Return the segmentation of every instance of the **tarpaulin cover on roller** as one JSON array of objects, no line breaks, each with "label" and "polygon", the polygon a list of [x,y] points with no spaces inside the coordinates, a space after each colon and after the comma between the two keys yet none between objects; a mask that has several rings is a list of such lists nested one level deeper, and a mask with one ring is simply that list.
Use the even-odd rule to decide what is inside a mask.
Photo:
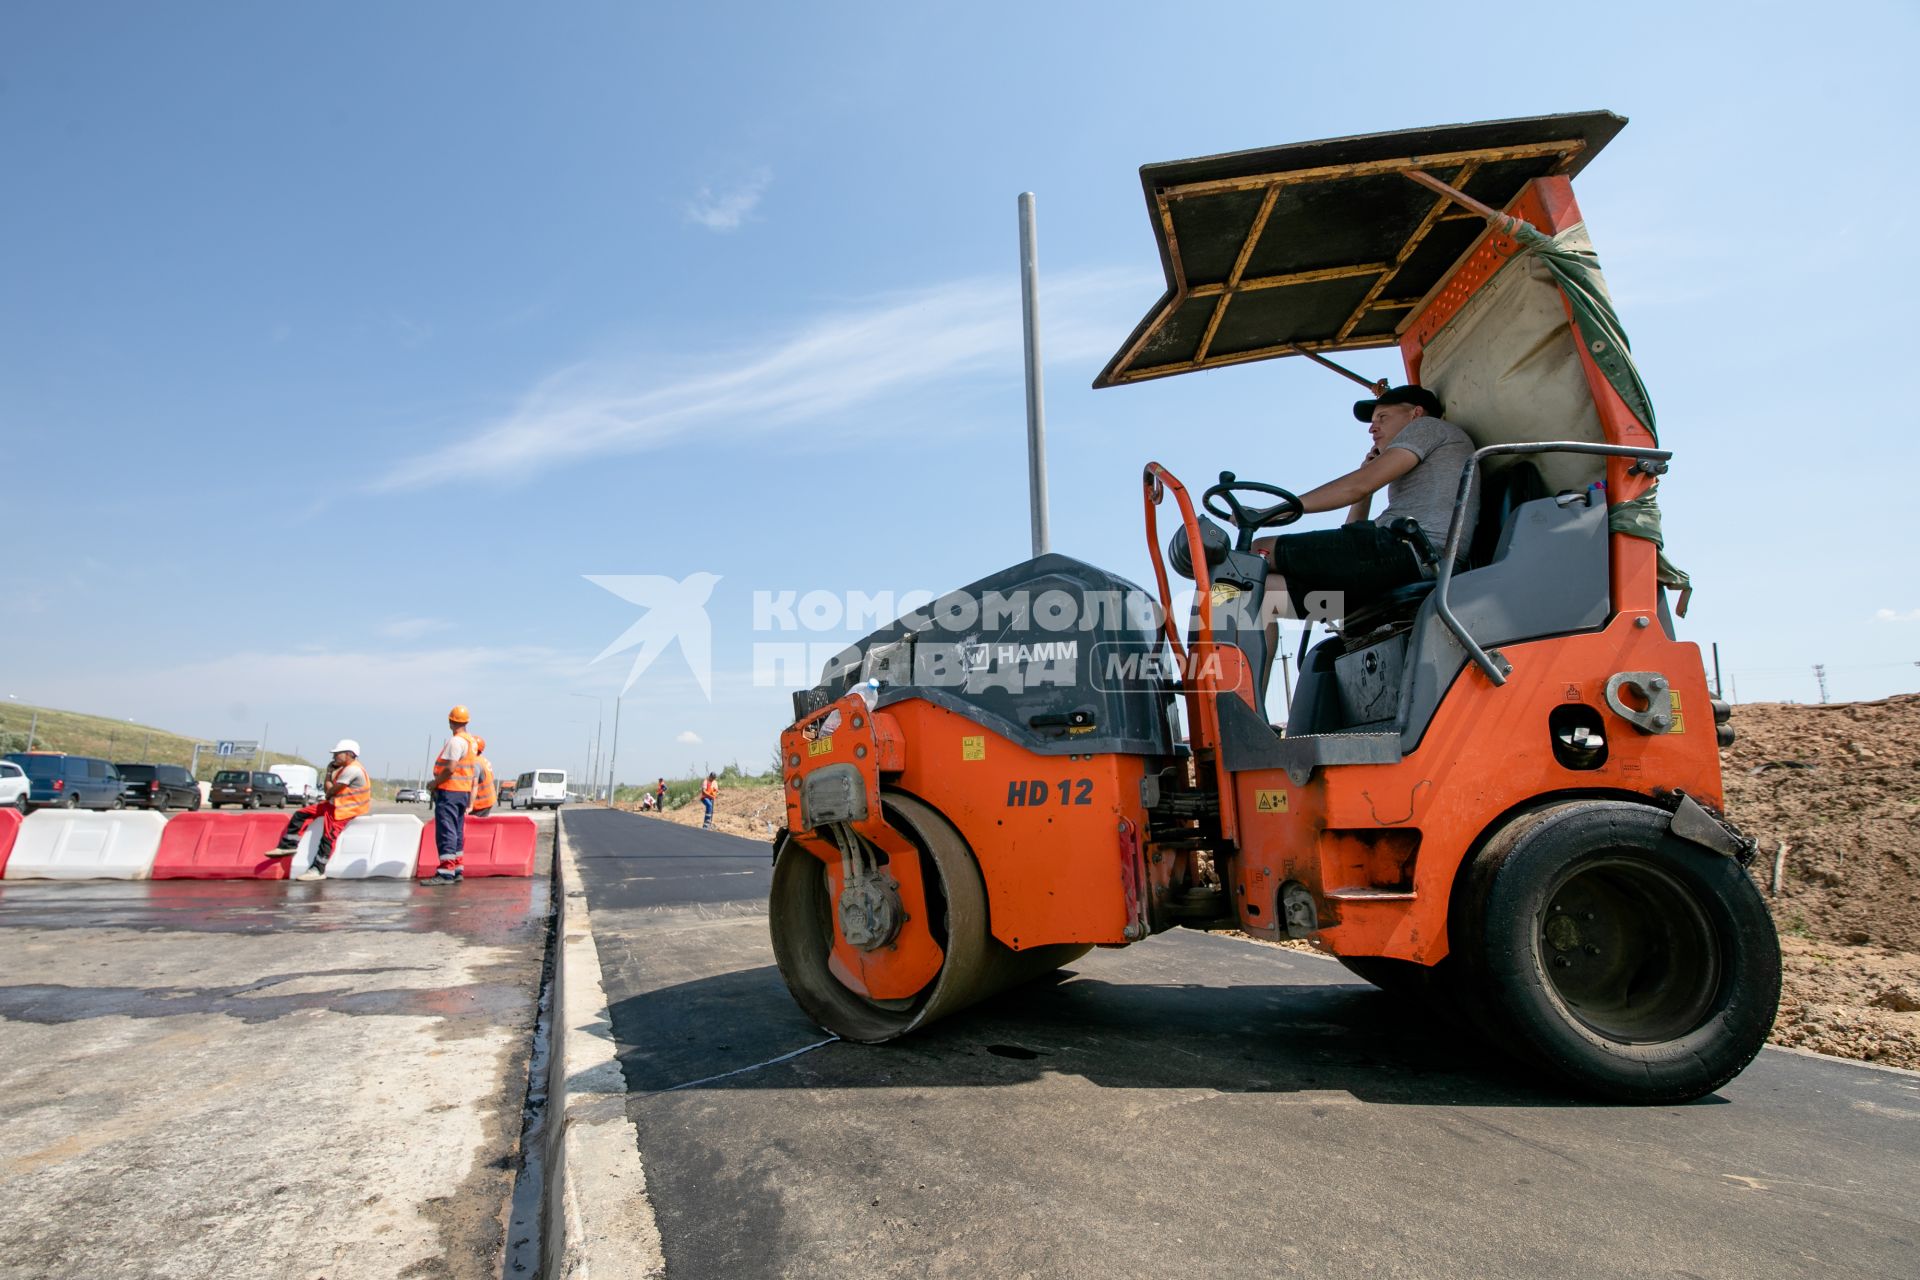
[{"label": "tarpaulin cover on roller", "polygon": [[[464,827],[463,874],[470,877],[528,877],[535,873],[538,825],[529,817],[516,815],[503,816],[467,819]],[[419,845],[417,872],[422,877],[435,874],[438,863],[434,826],[428,823],[422,833]]]},{"label": "tarpaulin cover on roller", "polygon": [[287,879],[290,859],[271,856],[288,824],[286,813],[242,812],[238,813],[190,812],[172,817],[162,837],[152,871],[152,879]]},{"label": "tarpaulin cover on roller", "polygon": [[29,815],[20,827],[5,869],[5,879],[145,879],[149,876],[167,820],[160,814],[141,811],[87,812],[64,810],[42,810]]}]

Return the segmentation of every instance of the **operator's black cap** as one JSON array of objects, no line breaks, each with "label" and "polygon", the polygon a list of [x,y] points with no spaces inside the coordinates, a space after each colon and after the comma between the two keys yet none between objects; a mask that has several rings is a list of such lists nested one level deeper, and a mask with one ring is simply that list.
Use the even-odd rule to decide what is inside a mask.
[{"label": "operator's black cap", "polygon": [[1363,423],[1370,422],[1372,413],[1377,405],[1410,405],[1422,408],[1429,416],[1444,417],[1444,407],[1442,401],[1431,392],[1417,385],[1404,385],[1390,389],[1375,399],[1364,400],[1354,403],[1355,418]]}]

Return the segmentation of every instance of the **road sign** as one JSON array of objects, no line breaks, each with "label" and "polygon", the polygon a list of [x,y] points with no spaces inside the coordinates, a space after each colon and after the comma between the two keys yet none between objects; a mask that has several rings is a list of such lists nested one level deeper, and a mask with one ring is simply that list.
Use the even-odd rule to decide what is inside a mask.
[{"label": "road sign", "polygon": [[243,757],[253,755],[258,749],[258,740],[230,740],[217,743],[216,754],[222,757],[238,756]]}]

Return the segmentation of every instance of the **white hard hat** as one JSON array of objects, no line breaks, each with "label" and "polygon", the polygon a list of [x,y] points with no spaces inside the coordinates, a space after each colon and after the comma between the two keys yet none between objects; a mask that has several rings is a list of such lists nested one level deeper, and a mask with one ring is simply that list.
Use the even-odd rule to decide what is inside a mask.
[{"label": "white hard hat", "polygon": [[360,752],[360,747],[357,741],[352,739],[342,739],[332,748],[333,753],[350,752],[357,756]]}]

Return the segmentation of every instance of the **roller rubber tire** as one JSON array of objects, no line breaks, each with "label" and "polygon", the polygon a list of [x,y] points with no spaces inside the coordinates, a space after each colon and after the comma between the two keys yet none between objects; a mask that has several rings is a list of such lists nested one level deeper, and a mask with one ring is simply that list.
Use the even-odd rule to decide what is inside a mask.
[{"label": "roller rubber tire", "polygon": [[995,994],[1048,973],[1088,953],[1090,946],[1066,943],[1015,952],[990,934],[985,887],[977,864],[957,831],[927,804],[893,792],[882,798],[889,822],[920,849],[935,933],[947,957],[928,987],[910,999],[878,1001],[862,997],[840,984],[827,967],[834,932],[824,864],[783,837],[778,843],[770,900],[770,928],[778,967],[797,1003],[821,1028],[852,1042],[879,1043],[897,1038]]},{"label": "roller rubber tire", "polygon": [[1520,819],[1475,858],[1455,940],[1469,990],[1499,1043],[1534,1060],[1576,1088],[1616,1101],[1652,1105],[1686,1102],[1711,1094],[1739,1074],[1764,1046],[1776,1013],[1781,983],[1780,951],[1769,911],[1739,862],[1668,834],[1669,814],[1650,805],[1596,799],[1554,807]]}]

